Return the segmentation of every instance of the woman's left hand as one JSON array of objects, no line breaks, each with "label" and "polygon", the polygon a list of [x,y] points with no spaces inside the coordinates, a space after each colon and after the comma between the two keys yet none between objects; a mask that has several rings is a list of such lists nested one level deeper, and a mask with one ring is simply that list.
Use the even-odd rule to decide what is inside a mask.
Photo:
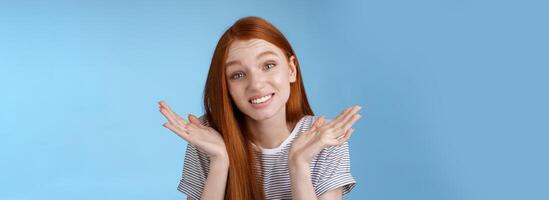
[{"label": "woman's left hand", "polygon": [[356,113],[362,108],[359,106],[353,106],[348,108],[344,111],[335,119],[324,125],[324,117],[322,116],[316,120],[310,130],[303,133],[293,142],[289,155],[289,162],[293,164],[308,164],[312,161],[313,157],[319,153],[323,149],[331,146],[342,145],[349,139],[353,131],[352,126],[355,122],[361,118],[361,115]]}]

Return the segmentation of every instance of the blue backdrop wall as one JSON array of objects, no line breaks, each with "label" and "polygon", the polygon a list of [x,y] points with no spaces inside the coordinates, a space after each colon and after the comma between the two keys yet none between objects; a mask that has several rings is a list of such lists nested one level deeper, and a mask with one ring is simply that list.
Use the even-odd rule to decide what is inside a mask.
[{"label": "blue backdrop wall", "polygon": [[367,108],[360,111],[365,117],[358,123],[350,141],[352,172],[359,184],[346,198],[354,199],[548,199],[549,162],[547,157],[548,111],[548,5],[545,1],[431,0],[405,1],[401,0],[373,1],[156,1],[0,1],[0,199],[183,199],[184,195],[176,191],[181,172],[186,143],[160,125],[165,121],[158,111],[157,101],[166,99],[179,114],[201,114],[202,91],[214,46],[224,30],[240,17],[251,15],[261,16],[279,27],[287,36],[299,57],[309,98],[316,114],[334,117],[347,106],[357,104]]}]

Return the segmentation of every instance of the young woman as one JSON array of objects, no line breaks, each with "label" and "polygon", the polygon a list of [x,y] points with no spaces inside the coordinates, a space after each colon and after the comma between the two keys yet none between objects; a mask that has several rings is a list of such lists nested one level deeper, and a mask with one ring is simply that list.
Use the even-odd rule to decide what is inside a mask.
[{"label": "young woman", "polygon": [[186,194],[189,199],[227,199],[236,200],[259,199],[340,199],[354,187],[355,181],[350,172],[350,164],[347,140],[353,131],[352,125],[362,117],[357,113],[361,108],[357,106],[349,107],[333,120],[328,120],[314,115],[308,103],[297,57],[284,35],[270,23],[258,17],[246,17],[238,20],[222,35],[214,51],[204,91],[204,103],[205,113],[200,119],[190,114],[187,121],[176,114],[164,101],[160,101],[160,111],[169,121],[163,125],[188,142],[181,181],[177,189]]}]

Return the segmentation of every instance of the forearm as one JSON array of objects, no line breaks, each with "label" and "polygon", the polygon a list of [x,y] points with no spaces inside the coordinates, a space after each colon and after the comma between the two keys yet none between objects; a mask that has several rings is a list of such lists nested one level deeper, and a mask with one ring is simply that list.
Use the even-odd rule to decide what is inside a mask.
[{"label": "forearm", "polygon": [[304,162],[300,162],[290,161],[289,165],[291,184],[292,195],[292,199],[299,200],[315,200],[317,199],[311,179],[310,168],[309,164]]},{"label": "forearm", "polygon": [[209,171],[202,194],[201,199],[224,199],[227,179],[228,173],[229,163],[228,159],[212,159],[210,162],[210,167]]}]

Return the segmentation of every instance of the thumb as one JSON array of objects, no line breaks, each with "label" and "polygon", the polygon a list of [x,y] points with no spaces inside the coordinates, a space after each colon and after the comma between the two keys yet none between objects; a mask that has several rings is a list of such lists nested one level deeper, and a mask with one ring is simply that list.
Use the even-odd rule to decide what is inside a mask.
[{"label": "thumb", "polygon": [[201,122],[198,118],[191,114],[190,115],[189,113],[188,118],[191,123],[196,125],[200,127],[202,126],[201,123]]}]

